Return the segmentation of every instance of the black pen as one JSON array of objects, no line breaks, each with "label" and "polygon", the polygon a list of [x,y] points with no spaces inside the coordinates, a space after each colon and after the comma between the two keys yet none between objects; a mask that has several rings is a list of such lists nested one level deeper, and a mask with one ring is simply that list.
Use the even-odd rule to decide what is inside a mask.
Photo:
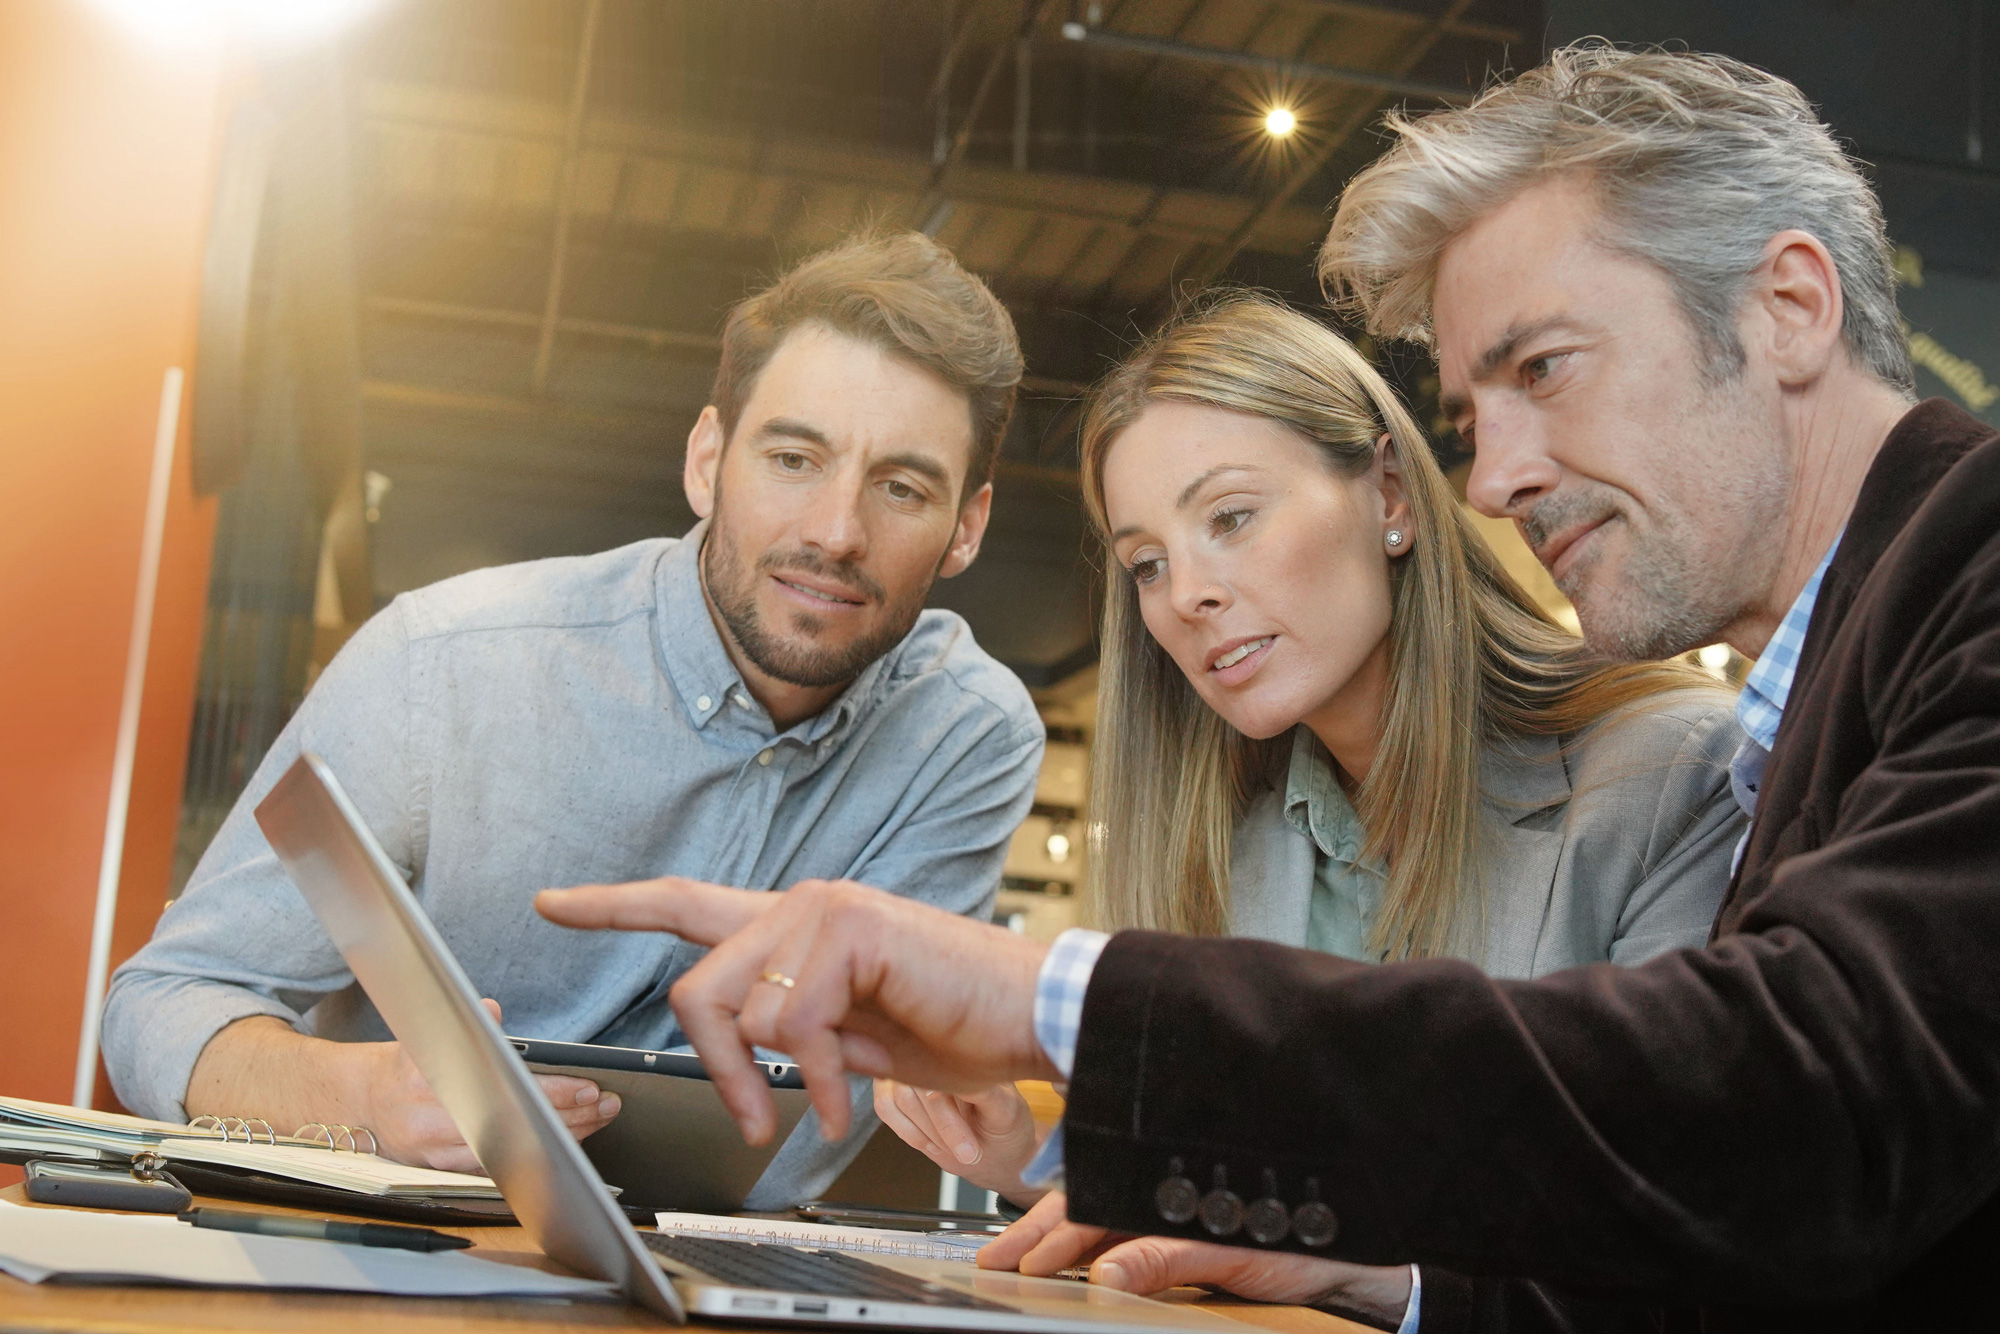
[{"label": "black pen", "polygon": [[468,1239],[424,1228],[288,1216],[198,1207],[179,1214],[180,1220],[198,1227],[270,1236],[331,1241],[372,1247],[391,1248],[428,1252],[466,1248],[474,1244]]}]

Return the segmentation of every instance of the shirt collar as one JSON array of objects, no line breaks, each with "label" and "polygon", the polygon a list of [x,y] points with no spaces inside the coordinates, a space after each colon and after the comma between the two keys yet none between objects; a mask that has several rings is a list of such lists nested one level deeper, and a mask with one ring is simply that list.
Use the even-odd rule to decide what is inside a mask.
[{"label": "shirt collar", "polygon": [[[694,526],[663,558],[658,571],[656,643],[664,669],[693,727],[701,731],[727,708],[734,708],[739,717],[758,720],[766,733],[771,730],[770,718],[749,693],[719,634],[704,595],[700,571],[700,554],[709,524],[705,519]],[[892,664],[901,656],[901,644],[865,667],[852,684],[826,708],[784,733],[813,744],[845,727],[872,707],[893,683]]]},{"label": "shirt collar", "polygon": [[1339,862],[1359,866],[1364,836],[1358,815],[1341,787],[1330,756],[1314,734],[1305,726],[1295,727],[1284,795],[1284,812],[1288,821],[1309,837],[1324,856]]},{"label": "shirt collar", "polygon": [[1737,717],[1746,735],[1767,751],[1772,749],[1797,671],[1804,642],[1823,580],[1844,533],[1844,527],[1820,560],[1749,673],[1736,705]]}]

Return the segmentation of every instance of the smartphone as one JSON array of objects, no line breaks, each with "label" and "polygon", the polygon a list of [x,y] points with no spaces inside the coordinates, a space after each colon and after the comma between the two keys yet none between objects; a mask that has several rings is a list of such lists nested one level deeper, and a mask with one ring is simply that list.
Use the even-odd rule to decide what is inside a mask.
[{"label": "smartphone", "polygon": [[179,1213],[192,1207],[192,1194],[166,1172],[152,1178],[137,1178],[127,1167],[51,1160],[30,1160],[25,1166],[25,1194],[34,1203],[138,1212]]},{"label": "smartphone", "polygon": [[796,1207],[795,1214],[811,1222],[845,1226],[861,1226],[926,1232],[953,1231],[997,1233],[1005,1229],[1009,1220],[996,1213],[956,1211],[921,1211],[822,1201],[814,1201]]}]

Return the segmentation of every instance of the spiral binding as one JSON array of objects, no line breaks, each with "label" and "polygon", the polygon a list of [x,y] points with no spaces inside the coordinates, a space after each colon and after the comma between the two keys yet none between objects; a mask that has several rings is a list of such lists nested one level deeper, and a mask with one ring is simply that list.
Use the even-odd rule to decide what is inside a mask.
[{"label": "spiral binding", "polygon": [[[338,1151],[343,1147],[339,1141],[344,1137],[346,1141],[345,1149],[350,1152],[374,1154],[378,1153],[378,1142],[369,1128],[336,1123],[315,1122],[299,1127],[293,1134],[292,1138],[317,1145],[323,1138],[327,1149]],[[356,1135],[366,1136],[369,1142],[369,1149],[361,1150]]]},{"label": "spiral binding", "polygon": [[221,1133],[224,1142],[231,1142],[239,1131],[244,1143],[258,1143],[258,1133],[251,1127],[262,1126],[262,1142],[275,1146],[279,1139],[270,1123],[260,1118],[221,1117],[209,1115],[194,1118],[188,1123],[190,1128],[211,1130]]},{"label": "spiral binding", "polygon": [[[261,1118],[245,1118],[204,1115],[190,1119],[189,1128],[219,1135],[224,1142],[261,1143],[275,1147],[282,1145],[322,1147],[331,1151],[346,1151],[373,1155],[379,1152],[378,1140],[367,1127],[335,1123],[314,1122],[300,1127],[289,1136],[279,1136],[269,1122]],[[363,1136],[369,1141],[366,1149],[361,1148],[359,1141]]]}]

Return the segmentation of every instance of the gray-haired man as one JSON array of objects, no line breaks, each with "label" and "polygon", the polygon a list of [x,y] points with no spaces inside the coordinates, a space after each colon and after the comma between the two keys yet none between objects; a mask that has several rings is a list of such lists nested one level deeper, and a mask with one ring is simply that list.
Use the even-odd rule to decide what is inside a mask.
[{"label": "gray-haired man", "polygon": [[[1127,1286],[1282,1276],[1285,1297],[1342,1300],[1407,1329],[1960,1328],[1990,1301],[1984,1269],[2000,1242],[2000,433],[1940,400],[1913,406],[1879,207],[1861,175],[1789,83],[1721,58],[1581,47],[1459,109],[1393,125],[1401,141],[1346,189],[1322,269],[1379,333],[1432,339],[1450,413],[1477,451],[1468,496],[1485,512],[1514,519],[1574,602],[1593,643],[1630,656],[1670,654],[1720,638],[1758,660],[1738,710],[1749,736],[1734,775],[1753,822],[1711,944],[1628,969],[1598,967],[1507,983],[1448,960],[1365,966],[1254,942],[1078,933],[1042,949],[854,887],[818,886],[779,905],[707,886],[637,887],[550,897],[543,910],[568,922],[601,921],[609,901],[720,946],[676,988],[675,1004],[713,1067],[774,1035],[821,1056],[808,1074],[833,1094],[840,1064],[948,1090],[1032,1074],[1072,1078],[1065,1132],[1070,1215],[1078,1222],[1155,1235],[1111,1251],[1098,1274]],[[731,1091],[754,1126],[762,1095],[739,1077]],[[755,985],[760,968],[797,977],[791,990]],[[1104,1233],[1075,1230],[1070,1254]]]}]

